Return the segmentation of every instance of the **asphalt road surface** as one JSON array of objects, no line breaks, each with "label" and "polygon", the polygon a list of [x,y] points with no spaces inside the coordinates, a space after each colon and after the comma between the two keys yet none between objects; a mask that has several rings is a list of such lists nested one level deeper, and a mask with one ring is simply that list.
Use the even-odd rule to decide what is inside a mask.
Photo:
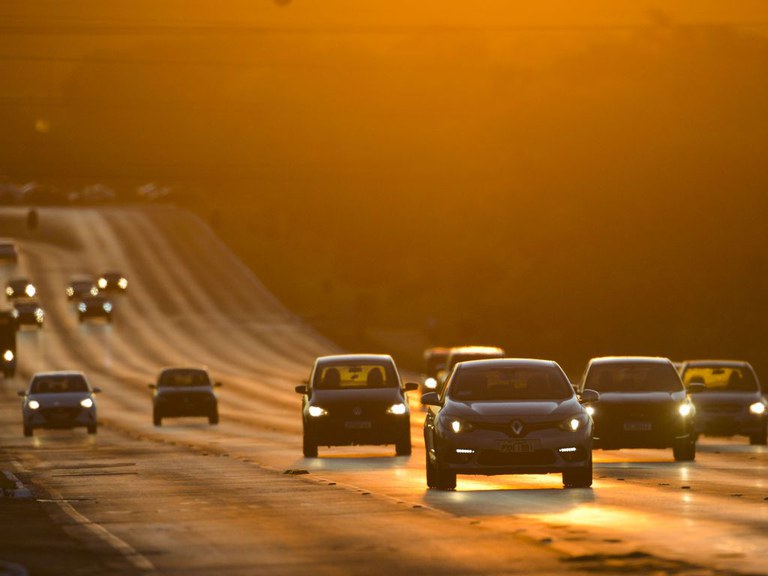
[{"label": "asphalt road surface", "polygon": [[[0,266],[0,280],[24,272],[36,282],[47,316],[44,330],[25,329],[19,336],[20,370],[13,380],[0,381],[0,470],[11,472],[32,492],[32,498],[0,498],[0,573],[61,574],[427,574],[768,574],[768,451],[743,439],[703,438],[695,463],[675,463],[670,450],[597,451],[593,489],[563,489],[560,476],[459,477],[455,493],[425,489],[422,412],[412,397],[414,451],[411,457],[394,457],[394,447],[321,448],[317,460],[301,457],[300,397],[292,389],[308,375],[314,356],[340,350],[287,311],[197,218],[169,207],[86,210],[43,209],[37,231],[24,230],[25,209],[0,211],[0,236],[20,237],[21,259],[17,266]],[[98,397],[100,428],[95,437],[76,431],[36,431],[33,438],[23,438],[18,391],[34,371],[79,368],[104,392]],[[221,424],[210,427],[203,418],[164,419],[162,428],[152,426],[150,383],[161,367],[180,364],[205,365],[224,386],[219,389]],[[70,274],[121,269],[130,281],[128,294],[117,297],[114,323],[78,323],[74,307],[63,295]]]}]

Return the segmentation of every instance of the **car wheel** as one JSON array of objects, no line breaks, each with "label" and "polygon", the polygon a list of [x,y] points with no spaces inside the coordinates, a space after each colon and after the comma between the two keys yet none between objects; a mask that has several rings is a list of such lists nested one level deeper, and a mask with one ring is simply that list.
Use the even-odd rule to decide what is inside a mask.
[{"label": "car wheel", "polygon": [[402,441],[396,443],[396,456],[410,456],[412,453],[412,446],[410,436],[409,434],[408,437]]},{"label": "car wheel", "polygon": [[563,483],[566,488],[586,488],[591,487],[593,480],[593,467],[592,460],[591,458],[586,466],[579,468],[567,469],[562,472],[562,479]]},{"label": "car wheel", "polygon": [[685,439],[680,441],[676,441],[673,447],[673,454],[675,461],[695,461],[696,445],[695,440],[689,439]]},{"label": "car wheel", "polygon": [[318,456],[318,449],[317,445],[311,440],[305,432],[303,439],[303,453],[304,457],[309,458],[314,458]]},{"label": "car wheel", "polygon": [[33,436],[33,428],[28,426],[24,426],[23,429],[23,433],[25,437],[29,437]]},{"label": "car wheel", "polygon": [[210,426],[211,425],[217,425],[219,422],[219,418],[218,411],[216,410],[210,414],[208,418]]},{"label": "car wheel", "polygon": [[88,425],[87,428],[87,433],[91,435],[93,435],[97,433],[97,425],[95,424],[91,425]]},{"label": "car wheel", "polygon": [[162,424],[162,417],[157,411],[153,412],[153,425],[156,426],[161,426]]},{"label": "car wheel", "polygon": [[768,424],[765,424],[759,432],[750,435],[750,445],[766,445],[768,442]]},{"label": "car wheel", "polygon": [[427,450],[426,457],[426,481],[428,488],[437,488],[436,472],[435,464],[431,462],[428,451]]},{"label": "car wheel", "polygon": [[440,490],[444,490],[448,491],[455,490],[456,486],[456,473],[444,469],[440,467],[439,462],[435,463],[435,480],[436,488]]}]

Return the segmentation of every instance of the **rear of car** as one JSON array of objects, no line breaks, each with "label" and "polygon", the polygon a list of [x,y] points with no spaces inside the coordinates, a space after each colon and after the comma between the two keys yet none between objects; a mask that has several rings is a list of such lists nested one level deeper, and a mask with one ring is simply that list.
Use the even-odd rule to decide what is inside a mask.
[{"label": "rear of car", "polygon": [[33,299],[24,299],[15,302],[12,314],[16,321],[17,328],[24,326],[35,326],[39,328],[43,327],[45,315],[43,309],[37,300]]},{"label": "rear of car", "polygon": [[691,399],[696,408],[695,430],[697,434],[716,436],[728,436],[741,435],[749,437],[751,445],[766,445],[768,420],[765,393],[753,368],[748,362],[727,360],[694,360],[684,362],[679,370],[684,383],[691,393]]},{"label": "rear of car", "polygon": [[672,448],[676,460],[693,460],[695,456],[695,433],[694,428],[695,408],[688,397],[682,382],[671,361],[665,358],[647,357],[605,357],[590,359],[580,389],[592,389],[600,394],[600,400],[588,406],[594,420],[594,437],[595,447],[605,449],[638,448]]},{"label": "rear of car", "polygon": [[417,388],[416,383],[403,386],[393,359],[387,355],[352,355],[323,356],[316,360],[307,386],[297,386],[296,391],[302,395],[303,449],[305,457],[316,457],[320,446],[359,445],[384,445],[395,444],[397,455],[409,455],[411,451],[410,424],[410,410],[405,392]]},{"label": "rear of car", "polygon": [[84,296],[77,305],[78,313],[78,318],[81,323],[89,319],[101,318],[108,322],[112,321],[113,306],[112,302],[103,296],[99,295]]},{"label": "rear of car", "polygon": [[32,436],[35,429],[70,429],[84,426],[90,434],[95,434],[97,430],[97,414],[94,393],[100,391],[91,387],[83,373],[74,371],[40,372],[33,376],[26,390],[18,392],[22,399],[22,415],[24,436]]},{"label": "rear of car", "polygon": [[222,385],[218,382],[212,383],[208,373],[204,368],[171,367],[161,371],[156,382],[148,385],[153,391],[153,424],[161,427],[163,418],[172,417],[202,416],[208,418],[209,424],[218,424],[219,420],[218,405],[218,398],[213,389]]}]

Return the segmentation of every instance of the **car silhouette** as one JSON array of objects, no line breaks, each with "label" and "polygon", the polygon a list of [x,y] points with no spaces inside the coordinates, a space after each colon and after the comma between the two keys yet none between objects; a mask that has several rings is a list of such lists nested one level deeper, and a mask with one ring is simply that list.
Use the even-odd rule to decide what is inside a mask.
[{"label": "car silhouette", "polygon": [[34,429],[70,429],[84,426],[89,434],[97,434],[97,414],[94,394],[100,392],[100,388],[92,388],[84,374],[77,371],[53,371],[51,372],[40,372],[33,375],[26,390],[17,392],[22,398],[22,409],[23,431],[25,436],[32,436]]},{"label": "car silhouette", "polygon": [[206,369],[194,367],[168,367],[161,371],[155,383],[150,383],[149,388],[153,390],[153,424],[160,427],[164,417],[199,416],[207,417],[210,424],[219,424],[218,400],[213,388],[222,386],[220,382],[212,382]]},{"label": "car silhouette", "polygon": [[[592,419],[577,397],[570,381],[557,363],[546,360],[504,358],[459,362],[454,368],[442,391],[425,393],[421,402],[428,406],[424,424],[426,455],[426,479],[428,487],[446,490],[455,490],[457,474],[483,475],[560,473],[565,487],[589,487],[592,483]],[[585,391],[583,400],[595,401],[599,396],[595,391]]]}]

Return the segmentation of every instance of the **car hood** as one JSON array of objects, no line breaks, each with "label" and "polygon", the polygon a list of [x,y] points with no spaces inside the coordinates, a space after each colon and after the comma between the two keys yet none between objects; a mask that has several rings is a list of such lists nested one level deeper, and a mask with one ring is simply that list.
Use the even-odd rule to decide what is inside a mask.
[{"label": "car hood", "polygon": [[739,404],[748,405],[763,400],[762,396],[758,391],[749,392],[721,391],[723,392],[709,391],[697,393],[690,396],[693,403],[698,406],[704,406],[712,404]]},{"label": "car hood", "polygon": [[210,395],[214,393],[212,387],[206,386],[187,386],[185,387],[163,387],[157,388],[157,394],[160,395],[189,394],[203,394]]},{"label": "car hood", "polygon": [[604,404],[630,404],[635,403],[652,404],[657,403],[659,404],[684,401],[686,394],[683,390],[675,392],[600,392],[599,403]]},{"label": "car hood", "polygon": [[28,396],[29,400],[33,399],[40,403],[41,407],[49,407],[56,406],[67,407],[78,406],[83,399],[92,397],[91,393],[85,392],[73,392],[69,393],[45,394],[32,394]]},{"label": "car hood", "polygon": [[584,411],[576,397],[559,401],[487,401],[459,402],[448,399],[442,411],[453,416],[462,417],[472,420],[480,419],[488,421],[505,421],[512,417],[539,417],[543,418],[554,417],[565,417]]},{"label": "car hood", "polygon": [[399,387],[392,387],[390,388],[356,389],[338,390],[313,390],[311,398],[311,403],[325,406],[336,403],[373,402],[376,403],[392,402],[393,403],[402,402],[404,398]]}]

